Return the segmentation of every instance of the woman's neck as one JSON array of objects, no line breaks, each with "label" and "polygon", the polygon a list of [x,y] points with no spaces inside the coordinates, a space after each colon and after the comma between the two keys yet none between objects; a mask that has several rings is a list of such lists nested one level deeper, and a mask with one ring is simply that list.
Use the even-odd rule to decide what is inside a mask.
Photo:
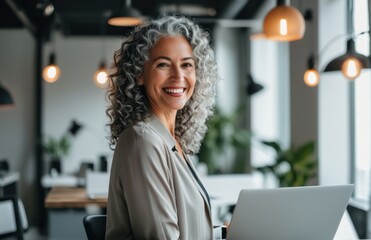
[{"label": "woman's neck", "polygon": [[170,133],[174,138],[175,140],[175,129],[176,113],[177,112],[168,114],[164,113],[158,114],[160,113],[153,112],[159,119],[164,125],[168,130]]}]

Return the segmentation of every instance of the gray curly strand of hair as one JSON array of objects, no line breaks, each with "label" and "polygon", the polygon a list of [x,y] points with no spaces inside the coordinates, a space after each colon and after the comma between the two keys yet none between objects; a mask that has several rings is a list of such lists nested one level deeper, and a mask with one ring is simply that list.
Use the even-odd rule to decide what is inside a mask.
[{"label": "gray curly strand of hair", "polygon": [[107,93],[107,97],[110,103],[106,111],[110,121],[108,125],[111,131],[110,140],[111,149],[117,143],[119,136],[123,130],[138,121],[145,121],[151,114],[150,106],[143,87],[139,86],[137,82],[143,70],[144,64],[149,58],[150,51],[162,36],[184,36],[190,44],[193,50],[193,54],[196,60],[196,83],[194,93],[183,109],[179,110],[176,117],[175,134],[179,138],[185,153],[190,154],[197,154],[200,148],[201,142],[205,135],[207,130],[206,121],[212,115],[215,103],[216,89],[216,84],[219,80],[214,52],[210,46],[209,34],[192,21],[183,16],[166,16],[135,28],[133,32],[124,40],[120,48],[114,54],[114,70],[110,77],[109,85]]}]

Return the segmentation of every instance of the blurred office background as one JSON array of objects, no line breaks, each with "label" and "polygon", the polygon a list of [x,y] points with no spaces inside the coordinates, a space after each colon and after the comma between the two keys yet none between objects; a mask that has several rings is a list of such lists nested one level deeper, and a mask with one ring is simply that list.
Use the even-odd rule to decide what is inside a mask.
[{"label": "blurred office background", "polygon": [[[181,13],[192,18],[209,31],[216,54],[221,80],[218,90],[217,107],[222,115],[231,116],[240,108],[236,127],[251,132],[251,143],[236,152],[228,148],[214,161],[215,171],[208,174],[223,173],[230,174],[235,172],[250,174],[258,167],[273,163],[276,159],[275,152],[259,140],[276,141],[286,150],[311,142],[315,144],[314,157],[317,161],[316,174],[310,184],[355,184],[354,206],[364,212],[368,211],[370,177],[370,107],[371,96],[370,73],[366,66],[355,80],[349,80],[340,71],[324,72],[327,63],[345,52],[347,40],[354,39],[356,50],[366,56],[370,55],[370,33],[356,34],[370,29],[369,0],[291,0],[289,4],[297,9],[304,19],[306,28],[303,38],[295,41],[274,41],[263,35],[263,20],[269,11],[282,1],[266,0],[212,0],[184,1],[180,0],[132,1],[115,0],[103,1],[4,0],[0,2],[0,86],[10,94],[13,102],[10,106],[0,107],[0,159],[9,163],[8,171],[18,173],[17,192],[24,203],[30,226],[42,229],[46,223],[44,201],[46,190],[42,183],[43,176],[50,175],[50,156],[46,154],[43,147],[50,138],[59,139],[68,133],[70,146],[68,153],[62,157],[60,175],[78,175],[83,163],[93,163],[95,172],[109,168],[113,152],[109,147],[106,110],[105,86],[97,83],[93,76],[103,61],[108,68],[112,64],[114,51],[118,49],[123,38],[133,28],[112,26],[107,23],[108,17],[128,3],[140,12],[144,21],[165,14]],[[320,75],[320,82],[314,87],[308,86],[303,79],[310,56],[314,56],[315,65]],[[60,70],[60,78],[52,83],[45,81],[42,75],[43,68],[48,65],[52,53]],[[250,77],[264,88],[255,92],[248,88]],[[358,223],[364,235],[367,217]],[[71,124],[78,124],[78,133],[71,134]],[[243,161],[239,169],[235,169],[237,157]]]}]

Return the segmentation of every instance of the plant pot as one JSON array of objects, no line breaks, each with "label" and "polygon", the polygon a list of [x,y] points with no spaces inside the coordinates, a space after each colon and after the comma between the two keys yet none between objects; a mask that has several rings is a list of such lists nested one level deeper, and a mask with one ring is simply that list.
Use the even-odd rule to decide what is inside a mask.
[{"label": "plant pot", "polygon": [[49,164],[49,174],[51,175],[55,174],[55,172],[59,174],[61,173],[61,161],[58,159],[53,159],[55,160],[51,160]]}]

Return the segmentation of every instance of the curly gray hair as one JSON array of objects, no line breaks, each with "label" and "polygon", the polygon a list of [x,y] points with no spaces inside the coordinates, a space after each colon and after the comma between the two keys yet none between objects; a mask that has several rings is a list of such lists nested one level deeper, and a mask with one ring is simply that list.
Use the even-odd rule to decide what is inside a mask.
[{"label": "curly gray hair", "polygon": [[110,103],[106,112],[111,121],[108,125],[111,131],[110,140],[110,146],[112,147],[117,143],[119,136],[123,130],[138,121],[144,121],[151,113],[150,106],[143,87],[138,85],[138,80],[142,73],[145,62],[149,59],[150,51],[162,36],[184,36],[192,47],[194,56],[196,60],[196,83],[194,93],[183,108],[177,112],[175,130],[175,134],[178,138],[184,150],[188,154],[194,154],[198,153],[202,140],[207,132],[206,120],[212,115],[215,101],[216,89],[216,83],[219,79],[214,53],[209,44],[209,34],[192,21],[183,16],[166,16],[161,18],[136,27],[132,33],[123,42],[119,50],[114,53],[114,71],[110,76],[110,83],[108,89],[107,96]]}]

